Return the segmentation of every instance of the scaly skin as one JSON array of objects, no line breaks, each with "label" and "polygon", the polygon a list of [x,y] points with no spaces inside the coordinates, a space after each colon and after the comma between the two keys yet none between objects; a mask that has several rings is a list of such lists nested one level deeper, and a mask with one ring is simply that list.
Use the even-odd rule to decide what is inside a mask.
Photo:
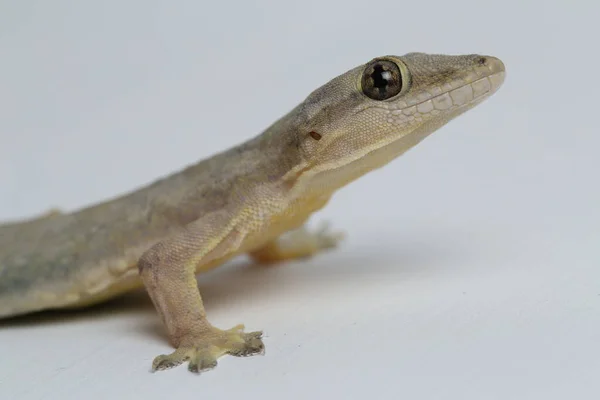
[{"label": "scaly skin", "polygon": [[310,234],[301,227],[311,214],[324,206],[335,191],[366,173],[387,164],[452,119],[478,104],[497,90],[504,80],[504,64],[494,57],[474,55],[454,56],[411,53],[401,57],[386,56],[357,67],[335,78],[309,95],[304,101],[260,135],[247,142],[125,196],[69,214],[53,212],[35,219],[0,226],[0,318],[51,308],[79,307],[98,302],[144,284],[167,330],[176,352],[155,358],[153,369],[163,369],[189,361],[189,370],[201,371],[213,368],[222,354],[242,356],[260,353],[264,350],[260,332],[244,333],[241,325],[225,331],[213,327],[207,319],[194,275],[217,266],[233,256],[247,253],[260,262],[273,262],[312,255],[336,244],[341,236],[324,231]]}]

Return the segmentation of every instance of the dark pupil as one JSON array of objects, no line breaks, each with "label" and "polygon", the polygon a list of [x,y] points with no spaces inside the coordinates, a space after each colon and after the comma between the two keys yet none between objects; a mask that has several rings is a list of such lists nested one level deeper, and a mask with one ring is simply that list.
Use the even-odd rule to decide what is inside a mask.
[{"label": "dark pupil", "polygon": [[373,86],[379,89],[380,94],[383,95],[385,91],[388,84],[388,80],[392,77],[390,76],[390,72],[385,70],[383,66],[379,65],[374,65],[374,72],[370,75],[373,80]]}]

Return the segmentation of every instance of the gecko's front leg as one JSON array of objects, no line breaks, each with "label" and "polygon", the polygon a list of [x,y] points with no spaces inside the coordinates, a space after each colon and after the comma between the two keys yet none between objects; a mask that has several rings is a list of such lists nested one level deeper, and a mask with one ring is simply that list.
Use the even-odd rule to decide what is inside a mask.
[{"label": "gecko's front leg", "polygon": [[182,232],[153,246],[140,258],[139,265],[141,277],[151,298],[167,329],[170,340],[176,349],[173,353],[156,357],[153,362],[152,370],[160,370],[176,366],[189,360],[189,371],[198,372],[215,368],[219,357],[226,354],[237,356],[247,356],[264,353],[264,345],[261,339],[262,332],[244,333],[242,324],[225,331],[211,325],[206,315],[195,277],[196,266],[205,264],[235,252],[246,235],[237,229],[226,212],[211,213],[191,224]]}]

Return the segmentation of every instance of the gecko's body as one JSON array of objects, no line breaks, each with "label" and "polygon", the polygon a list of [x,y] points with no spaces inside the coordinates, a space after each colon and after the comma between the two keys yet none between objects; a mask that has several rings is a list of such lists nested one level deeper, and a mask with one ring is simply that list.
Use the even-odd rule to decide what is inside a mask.
[{"label": "gecko's body", "polygon": [[311,214],[324,206],[335,191],[358,177],[391,161],[447,122],[489,97],[504,81],[504,65],[496,58],[476,55],[452,56],[412,53],[401,57],[389,56],[374,59],[339,76],[315,91],[303,102],[260,135],[243,144],[127,195],[70,214],[50,213],[41,217],[0,226],[0,318],[46,309],[76,307],[96,303],[142,285],[146,287],[165,325],[176,351],[170,355],[156,357],[154,369],[163,369],[189,360],[190,369],[196,371],[212,368],[222,354],[245,355],[260,353],[264,349],[260,332],[244,333],[241,325],[223,332],[208,322],[196,284],[195,274],[217,266],[233,256],[248,253],[261,263],[306,256],[335,245],[338,236],[327,232],[309,233],[301,228]]}]

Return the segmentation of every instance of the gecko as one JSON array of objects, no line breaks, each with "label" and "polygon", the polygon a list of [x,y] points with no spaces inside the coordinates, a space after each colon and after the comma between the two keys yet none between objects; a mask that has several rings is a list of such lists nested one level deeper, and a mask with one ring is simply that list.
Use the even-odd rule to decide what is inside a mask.
[{"label": "gecko", "polygon": [[380,56],[353,68],[322,85],[264,131],[244,142],[128,193],[67,213],[54,211],[35,217],[0,224],[0,319],[52,309],[71,309],[89,306],[141,287],[145,288],[165,328],[174,352],[153,358],[152,371],[162,370],[186,363],[190,371],[199,373],[214,368],[222,355],[251,356],[265,351],[262,331],[246,332],[243,323],[227,330],[211,325],[204,308],[196,275],[221,265],[233,257],[246,254],[260,264],[309,257],[338,245],[342,235],[328,230],[308,230],[305,225],[311,214],[325,206],[335,192],[360,177],[387,164],[459,115],[479,104],[498,90],[505,78],[505,66],[499,58],[479,54],[456,55],[409,53],[402,56]]}]

